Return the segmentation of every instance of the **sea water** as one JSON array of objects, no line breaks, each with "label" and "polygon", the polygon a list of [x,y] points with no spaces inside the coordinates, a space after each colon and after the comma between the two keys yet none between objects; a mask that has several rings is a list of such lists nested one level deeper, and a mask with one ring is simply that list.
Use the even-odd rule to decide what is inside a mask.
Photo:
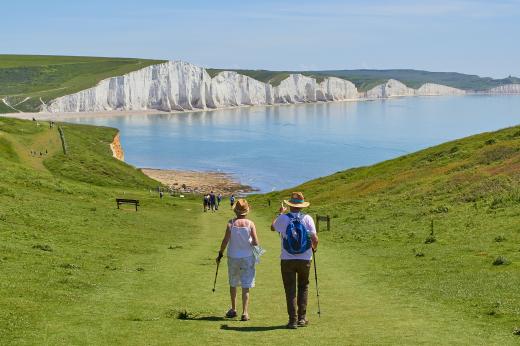
[{"label": "sea water", "polygon": [[66,121],[114,127],[120,130],[122,144],[127,162],[138,167],[206,171],[218,171],[231,173],[244,184],[250,185],[264,192],[292,187],[309,180],[352,167],[364,166],[390,159],[447,141],[483,132],[520,124],[520,96],[476,96],[434,97],[412,97],[370,101],[246,107],[211,111],[166,114],[83,117],[79,116]]}]

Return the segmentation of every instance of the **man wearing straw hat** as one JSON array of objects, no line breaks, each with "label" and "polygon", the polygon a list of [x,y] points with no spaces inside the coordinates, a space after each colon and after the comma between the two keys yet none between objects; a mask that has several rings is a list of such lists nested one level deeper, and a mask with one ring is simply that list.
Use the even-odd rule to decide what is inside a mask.
[{"label": "man wearing straw hat", "polygon": [[287,310],[289,317],[287,328],[292,329],[307,326],[308,322],[306,316],[307,298],[308,294],[309,276],[313,251],[317,251],[318,239],[315,227],[314,221],[311,216],[301,213],[302,209],[307,207],[311,204],[305,201],[303,194],[300,192],[293,192],[290,199],[283,201],[291,208],[288,214],[287,209],[282,204],[279,215],[272,221],[271,230],[280,233],[281,237],[281,272],[286,296]]}]

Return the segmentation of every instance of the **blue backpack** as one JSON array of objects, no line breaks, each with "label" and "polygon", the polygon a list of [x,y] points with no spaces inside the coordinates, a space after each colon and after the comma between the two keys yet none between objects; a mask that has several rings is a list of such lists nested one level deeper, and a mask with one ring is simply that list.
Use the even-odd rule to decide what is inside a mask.
[{"label": "blue backpack", "polygon": [[285,214],[291,219],[286,229],[285,236],[283,239],[283,247],[288,253],[293,254],[300,254],[306,252],[311,246],[310,235],[307,230],[301,219],[303,215],[297,217],[289,213],[290,214]]}]

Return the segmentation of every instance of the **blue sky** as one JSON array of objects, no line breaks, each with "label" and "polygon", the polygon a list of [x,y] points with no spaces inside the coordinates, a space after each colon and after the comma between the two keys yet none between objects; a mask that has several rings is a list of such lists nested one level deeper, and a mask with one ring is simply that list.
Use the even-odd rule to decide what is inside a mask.
[{"label": "blue sky", "polygon": [[251,68],[305,70],[313,69],[396,68],[411,68],[435,71],[454,71],[502,78],[510,74],[520,76],[520,0],[452,0],[338,1],[334,0],[312,1],[240,1],[88,0],[24,1],[2,1],[0,28],[0,53],[81,55],[138,57],[183,60],[207,67]]}]

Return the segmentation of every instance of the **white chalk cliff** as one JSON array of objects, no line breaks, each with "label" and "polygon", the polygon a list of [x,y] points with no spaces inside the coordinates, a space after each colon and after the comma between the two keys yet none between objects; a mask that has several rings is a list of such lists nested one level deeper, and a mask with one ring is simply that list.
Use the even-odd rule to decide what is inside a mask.
[{"label": "white chalk cliff", "polygon": [[520,94],[520,84],[508,84],[489,89],[487,92],[493,94]]},{"label": "white chalk cliff", "polygon": [[[466,91],[442,85],[427,83],[415,90],[396,80],[392,79],[365,92],[359,92],[352,82],[337,77],[325,77],[320,83],[314,78],[298,74],[291,74],[275,86],[232,71],[222,71],[212,78],[205,69],[183,61],[170,61],[165,63],[150,66],[124,75],[103,80],[93,87],[79,92],[54,99],[42,107],[42,111],[59,112],[73,112],[127,110],[149,110],[172,111],[200,110],[249,105],[262,105],[345,100],[386,98],[407,96],[464,95]],[[491,89],[498,93],[520,93],[520,84],[514,84]]]},{"label": "white chalk cliff", "polygon": [[465,95],[467,91],[447,86],[431,83],[425,83],[415,91],[415,95],[422,96],[431,96],[452,95]]}]

